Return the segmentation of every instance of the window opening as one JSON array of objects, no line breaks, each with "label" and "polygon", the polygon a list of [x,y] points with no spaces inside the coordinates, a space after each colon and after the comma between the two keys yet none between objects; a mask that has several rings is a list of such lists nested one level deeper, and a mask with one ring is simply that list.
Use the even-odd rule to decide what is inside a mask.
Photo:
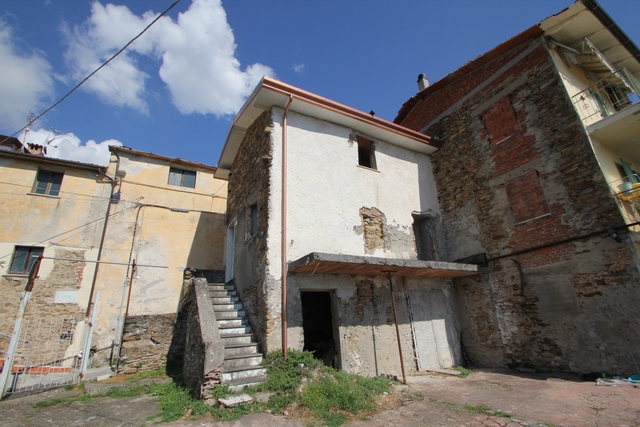
[{"label": "window opening", "polygon": [[58,196],[60,191],[61,184],[64,174],[59,172],[55,172],[43,170],[39,170],[32,192],[38,194],[53,196]]},{"label": "window opening", "polygon": [[361,166],[373,169],[376,169],[375,154],[374,149],[374,145],[373,141],[368,139],[361,136],[357,136],[356,138],[358,145],[358,164]]},{"label": "window opening", "polygon": [[246,226],[247,234],[247,240],[256,235],[258,231],[258,204],[254,203],[248,208],[247,213],[247,222]]},{"label": "window opening", "polygon": [[36,247],[16,246],[10,267],[9,273],[18,274],[28,274],[33,265],[39,256],[43,255],[44,247]]},{"label": "window opening", "polygon": [[170,168],[168,184],[178,186],[190,188],[195,188],[195,184],[196,172],[192,171],[183,170],[175,168]]}]

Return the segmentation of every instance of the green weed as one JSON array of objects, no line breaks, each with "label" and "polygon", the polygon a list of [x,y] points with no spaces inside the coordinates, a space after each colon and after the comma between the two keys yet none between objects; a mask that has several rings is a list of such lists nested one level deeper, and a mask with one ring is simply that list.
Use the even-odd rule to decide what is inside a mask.
[{"label": "green weed", "polygon": [[307,384],[300,397],[301,403],[309,409],[316,417],[325,420],[326,424],[341,425],[347,420],[344,412],[356,414],[366,411],[372,411],[375,407],[375,397],[389,390],[388,379],[384,377],[366,378],[334,370],[324,372],[317,381]]},{"label": "green weed", "polygon": [[489,406],[485,405],[470,405],[466,404],[468,405],[464,405],[463,409],[470,412],[475,413],[486,413],[492,409]]},{"label": "green weed", "polygon": [[460,366],[457,366],[453,369],[455,370],[459,372],[460,372],[461,375],[458,377],[462,378],[465,378],[469,376],[472,372],[472,371],[464,367]]},{"label": "green weed", "polygon": [[123,398],[137,396],[141,395],[147,391],[145,387],[140,385],[126,388],[115,388],[108,390],[105,394],[105,396],[113,398]]}]

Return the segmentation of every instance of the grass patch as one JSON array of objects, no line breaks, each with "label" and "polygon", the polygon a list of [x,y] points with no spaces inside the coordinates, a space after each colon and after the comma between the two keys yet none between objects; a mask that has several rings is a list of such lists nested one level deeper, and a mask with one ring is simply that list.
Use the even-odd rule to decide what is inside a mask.
[{"label": "grass patch", "polygon": [[136,386],[125,388],[113,388],[107,391],[103,396],[114,398],[125,398],[129,397],[138,396],[147,392],[147,387],[140,385]]},{"label": "grass patch", "polygon": [[149,387],[149,394],[153,396],[158,396],[161,413],[153,417],[154,420],[161,422],[167,422],[174,421],[182,417],[188,413],[196,417],[201,416],[207,413],[209,408],[203,401],[194,397],[185,389],[174,383],[166,383],[162,384],[154,384]]},{"label": "grass patch", "polygon": [[460,378],[467,378],[472,372],[472,371],[464,367],[461,366],[457,366],[453,369],[455,370],[459,372],[460,372]]},{"label": "grass patch", "polygon": [[56,398],[38,402],[33,405],[34,408],[44,408],[52,406],[57,406],[55,405],[66,403],[70,403],[78,399],[74,397],[72,398]]},{"label": "grass patch", "polygon": [[466,404],[468,405],[464,405],[463,409],[469,412],[476,413],[486,413],[492,409],[489,406],[485,405],[470,405]]},{"label": "grass patch", "polygon": [[493,416],[505,418],[511,418],[512,416],[511,414],[501,411],[495,411],[490,407],[486,405],[466,405],[462,408],[468,412],[484,414],[489,416]]},{"label": "grass patch", "polygon": [[[126,398],[146,393],[158,397],[159,413],[151,418],[154,422],[171,422],[185,417],[196,418],[209,414],[217,421],[231,421],[251,413],[266,411],[276,414],[281,414],[287,411],[297,411],[312,419],[308,425],[342,426],[355,416],[363,417],[377,408],[376,397],[390,390],[390,380],[386,377],[366,378],[336,370],[325,366],[322,362],[314,358],[312,353],[293,350],[289,350],[286,362],[281,351],[275,351],[266,355],[263,364],[267,370],[267,382],[243,392],[250,394],[265,390],[273,393],[268,402],[241,405],[231,408],[225,408],[221,406],[209,406],[203,401],[195,397],[186,389],[175,383],[149,384],[133,384],[126,388],[114,388],[100,396],[89,396],[83,395],[66,398],[53,399],[37,403],[35,407],[46,407],[76,401],[89,401],[95,397]],[[157,378],[165,375],[164,369],[137,373],[120,378],[118,382],[133,382],[149,378]],[[227,386],[222,385],[211,390],[215,399],[227,397],[232,393]],[[421,393],[412,393],[410,398],[425,398]]]}]

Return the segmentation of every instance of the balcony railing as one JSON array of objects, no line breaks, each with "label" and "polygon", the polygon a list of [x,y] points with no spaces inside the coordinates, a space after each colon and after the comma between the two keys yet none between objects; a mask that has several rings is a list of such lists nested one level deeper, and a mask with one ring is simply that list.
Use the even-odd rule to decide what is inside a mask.
[{"label": "balcony railing", "polygon": [[576,95],[572,97],[574,105],[587,125],[609,116],[622,109],[639,101],[640,87],[640,83],[628,72],[623,68],[603,78]]}]

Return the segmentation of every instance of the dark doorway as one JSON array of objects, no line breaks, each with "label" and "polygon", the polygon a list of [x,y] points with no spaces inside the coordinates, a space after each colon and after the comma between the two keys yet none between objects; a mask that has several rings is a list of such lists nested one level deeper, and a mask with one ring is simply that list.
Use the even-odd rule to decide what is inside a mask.
[{"label": "dark doorway", "polygon": [[334,324],[332,310],[332,300],[330,292],[301,292],[302,311],[303,317],[304,345],[303,349],[314,353],[315,358],[323,361],[325,365],[339,369],[338,348],[336,344]]}]

